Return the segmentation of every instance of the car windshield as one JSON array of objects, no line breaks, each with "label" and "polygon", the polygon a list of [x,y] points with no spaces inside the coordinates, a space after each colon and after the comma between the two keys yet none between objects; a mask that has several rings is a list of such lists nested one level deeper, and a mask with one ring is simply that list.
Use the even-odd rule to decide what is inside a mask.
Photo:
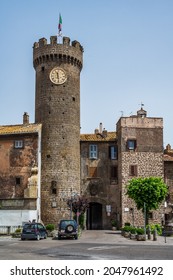
[{"label": "car windshield", "polygon": [[36,228],[36,224],[25,224],[24,227],[24,229],[31,229]]}]

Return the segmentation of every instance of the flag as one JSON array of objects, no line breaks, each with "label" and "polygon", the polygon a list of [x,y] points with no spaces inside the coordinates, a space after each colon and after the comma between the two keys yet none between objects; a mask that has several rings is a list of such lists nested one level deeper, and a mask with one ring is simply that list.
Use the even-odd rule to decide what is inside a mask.
[{"label": "flag", "polygon": [[59,22],[58,26],[59,34],[62,30],[62,18],[60,13],[59,16]]}]

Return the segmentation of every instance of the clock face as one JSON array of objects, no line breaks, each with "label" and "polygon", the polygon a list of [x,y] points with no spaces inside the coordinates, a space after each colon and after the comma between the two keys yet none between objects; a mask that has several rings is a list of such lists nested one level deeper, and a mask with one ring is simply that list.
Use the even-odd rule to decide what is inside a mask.
[{"label": "clock face", "polygon": [[50,80],[55,84],[62,84],[67,80],[67,76],[65,71],[62,68],[56,67],[55,68],[54,67],[50,73]]}]

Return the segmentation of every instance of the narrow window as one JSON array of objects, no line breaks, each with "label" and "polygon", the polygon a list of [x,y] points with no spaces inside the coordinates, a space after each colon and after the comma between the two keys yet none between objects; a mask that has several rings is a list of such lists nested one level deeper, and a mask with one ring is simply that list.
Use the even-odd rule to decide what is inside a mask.
[{"label": "narrow window", "polygon": [[89,158],[92,159],[97,159],[97,145],[90,145],[89,148]]},{"label": "narrow window", "polygon": [[16,177],[15,180],[16,186],[19,186],[21,183],[21,178],[20,177]]},{"label": "narrow window", "polygon": [[51,186],[52,194],[57,194],[57,182],[55,181],[51,181]]},{"label": "narrow window", "polygon": [[117,166],[111,166],[110,173],[111,180],[117,180],[118,178],[118,170]]},{"label": "narrow window", "polygon": [[118,146],[109,146],[109,158],[113,160],[118,158],[117,147]]},{"label": "narrow window", "polygon": [[57,192],[56,188],[52,188],[52,194],[55,194],[56,196]]},{"label": "narrow window", "polygon": [[23,140],[15,140],[14,143],[14,147],[17,148],[23,148]]},{"label": "narrow window", "polygon": [[130,165],[129,170],[129,175],[132,176],[137,176],[137,165]]}]

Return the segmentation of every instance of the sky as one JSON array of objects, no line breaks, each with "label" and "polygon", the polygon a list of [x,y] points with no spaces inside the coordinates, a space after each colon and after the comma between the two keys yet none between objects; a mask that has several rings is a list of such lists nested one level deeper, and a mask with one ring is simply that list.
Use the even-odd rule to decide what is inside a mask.
[{"label": "sky", "polygon": [[34,122],[35,112],[35,71],[33,67],[33,44],[43,37],[49,39],[53,35],[57,35],[59,12],[62,17],[62,31],[64,36],[70,37],[71,41],[78,40],[84,49],[84,54],[83,68],[81,74],[81,133],[93,133],[95,129],[99,127],[99,123],[103,122],[103,127],[109,131],[115,131],[117,122],[121,116],[127,117],[137,112],[143,103],[149,117],[162,117],[164,124],[164,148],[169,143],[173,147],[173,59],[173,0],[167,0],[54,0],[0,0],[0,50],[1,54],[0,81],[0,125],[21,124],[23,117],[23,113],[27,111],[30,116],[30,122]]}]

